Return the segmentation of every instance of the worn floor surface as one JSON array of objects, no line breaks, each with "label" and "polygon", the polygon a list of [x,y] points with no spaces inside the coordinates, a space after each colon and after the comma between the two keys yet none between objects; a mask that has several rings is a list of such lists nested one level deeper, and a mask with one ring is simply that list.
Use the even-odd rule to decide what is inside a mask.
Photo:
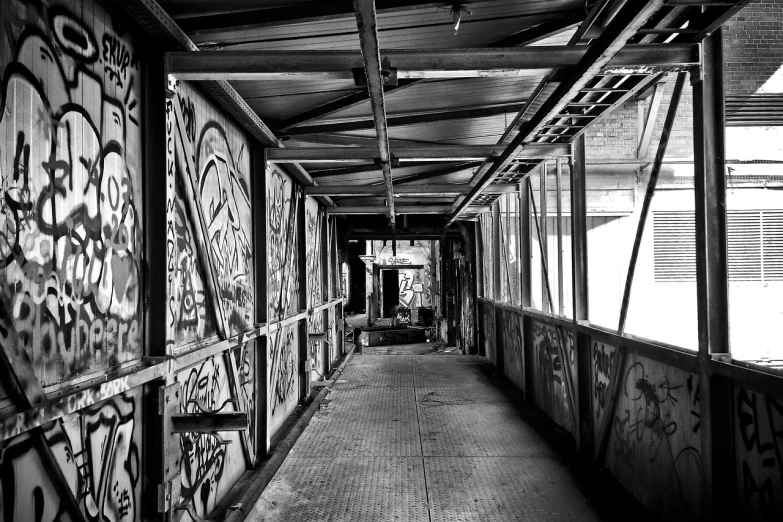
[{"label": "worn floor surface", "polygon": [[537,432],[525,422],[505,394],[490,382],[486,359],[468,356],[416,355],[355,355],[327,399],[328,404],[317,412],[249,516],[251,521],[426,521],[601,520],[601,514],[587,498],[563,462]]}]

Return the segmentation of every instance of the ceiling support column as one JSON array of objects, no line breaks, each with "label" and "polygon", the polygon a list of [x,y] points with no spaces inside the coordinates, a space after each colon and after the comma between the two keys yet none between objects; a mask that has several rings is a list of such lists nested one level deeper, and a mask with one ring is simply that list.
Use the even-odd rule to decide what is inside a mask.
[{"label": "ceiling support column", "polygon": [[693,77],[694,181],[695,196],[696,258],[699,353],[698,352],[700,398],[699,402],[702,467],[702,519],[714,519],[717,513],[730,517],[737,509],[733,503],[736,471],[732,423],[732,384],[727,378],[711,373],[712,358],[730,358],[728,302],[728,281],[725,153],[725,112],[723,84],[723,55],[721,30],[717,30],[703,40],[701,77]]},{"label": "ceiling support column", "polygon": [[383,75],[378,40],[376,14],[374,0],[354,0],[354,6],[364,64],[367,83],[378,142],[381,164],[386,190],[386,197],[390,223],[393,233],[396,227],[391,165],[391,157],[385,108]]}]

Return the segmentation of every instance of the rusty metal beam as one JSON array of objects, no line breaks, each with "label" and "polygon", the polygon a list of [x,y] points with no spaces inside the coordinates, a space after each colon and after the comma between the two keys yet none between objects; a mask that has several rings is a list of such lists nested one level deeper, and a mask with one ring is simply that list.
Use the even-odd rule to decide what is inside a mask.
[{"label": "rusty metal beam", "polygon": [[384,75],[378,40],[377,23],[374,0],[354,0],[354,8],[358,29],[364,68],[378,143],[379,157],[384,179],[386,191],[386,204],[388,208],[390,226],[394,231],[396,222],[394,203],[393,177],[391,167],[392,158],[390,149],[386,116],[384,93]]},{"label": "rusty metal beam", "polygon": [[477,182],[473,190],[457,205],[455,210],[448,216],[447,225],[453,223],[484,189],[510,162],[517,154],[544,125],[562,111],[580,92],[622,48],[628,41],[664,4],[664,0],[648,0],[641,2],[628,2],[618,13],[603,33],[589,49],[572,72],[572,76],[561,83],[530,119],[523,124],[518,133],[498,159]]}]

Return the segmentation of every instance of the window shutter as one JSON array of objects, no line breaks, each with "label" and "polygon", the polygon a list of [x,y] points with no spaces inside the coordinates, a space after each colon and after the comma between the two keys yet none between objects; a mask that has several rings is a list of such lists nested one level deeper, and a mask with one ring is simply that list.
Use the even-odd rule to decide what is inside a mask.
[{"label": "window shutter", "polygon": [[779,281],[783,280],[783,211],[764,211],[762,219],[763,225],[763,242],[764,280],[769,281]]},{"label": "window shutter", "polygon": [[685,281],[696,281],[695,222],[694,212],[653,212],[654,258],[654,277],[656,281],[668,282]]},{"label": "window shutter", "polygon": [[[750,211],[728,211],[727,216],[727,245],[729,281],[783,281],[783,211],[773,210],[752,210]],[[696,281],[695,236],[694,212],[653,212],[654,256],[654,276],[656,281],[663,282]]]},{"label": "window shutter", "polygon": [[740,281],[761,281],[761,213],[757,211],[728,211],[727,216],[727,236],[729,280]]}]

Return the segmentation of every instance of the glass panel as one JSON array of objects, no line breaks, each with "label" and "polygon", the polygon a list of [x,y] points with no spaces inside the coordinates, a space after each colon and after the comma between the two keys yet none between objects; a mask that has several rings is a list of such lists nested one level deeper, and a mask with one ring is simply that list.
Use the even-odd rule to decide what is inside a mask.
[{"label": "glass panel", "polygon": [[[780,324],[783,317],[783,190],[782,147],[783,130],[779,127],[728,127],[726,131],[727,158],[731,158],[727,166],[727,230],[729,281],[729,327],[731,354],[733,358],[778,366],[783,366],[783,343],[780,336]],[[759,159],[768,160],[763,163],[755,161]]]},{"label": "glass panel", "polygon": [[[591,323],[616,330],[619,323],[621,306],[629,263],[653,161],[657,151],[664,122],[669,108],[674,81],[673,74],[662,85],[663,93],[648,151],[641,151],[638,139],[647,121],[651,98],[628,101],[587,133],[587,225],[589,306]],[[693,225],[694,194],[693,187],[693,141],[691,87],[686,84],[672,131],[640,247],[625,327],[625,333],[696,350],[698,341],[695,270],[695,229]]]},{"label": "glass panel", "polygon": [[499,253],[500,259],[500,302],[509,303],[512,295],[510,284],[509,268],[509,264],[511,260],[511,255],[508,238],[508,202],[505,194],[498,199],[500,214],[500,223],[499,221],[500,231]]}]

